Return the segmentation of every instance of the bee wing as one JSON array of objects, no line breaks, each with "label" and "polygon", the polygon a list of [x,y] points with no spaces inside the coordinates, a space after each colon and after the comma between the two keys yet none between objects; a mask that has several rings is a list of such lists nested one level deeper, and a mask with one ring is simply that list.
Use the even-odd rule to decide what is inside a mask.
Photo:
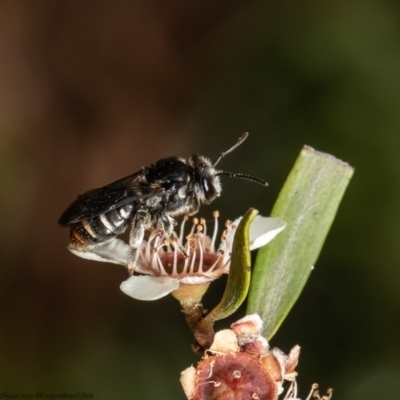
[{"label": "bee wing", "polygon": [[65,211],[61,216],[58,222],[61,227],[65,227],[83,220],[90,219],[110,211],[123,205],[148,196],[149,195],[143,194],[142,185],[140,178],[144,172],[141,171],[116,181],[106,186],[88,191],[78,197]]}]

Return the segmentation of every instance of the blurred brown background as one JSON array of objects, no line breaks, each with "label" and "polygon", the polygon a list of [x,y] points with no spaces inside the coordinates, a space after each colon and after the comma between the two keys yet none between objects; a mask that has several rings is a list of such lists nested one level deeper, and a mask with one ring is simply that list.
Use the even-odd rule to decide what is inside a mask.
[{"label": "blurred brown background", "polygon": [[[134,301],[120,292],[119,283],[127,277],[123,268],[81,260],[66,251],[67,232],[56,224],[61,213],[78,194],[129,174],[162,157],[172,155],[207,154],[214,160],[245,131],[251,132],[248,141],[220,164],[227,170],[248,173],[267,179],[271,186],[267,189],[242,181],[225,178],[223,196],[201,212],[207,219],[213,209],[219,209],[223,218],[235,218],[252,205],[267,215],[303,143],[340,157],[357,168],[319,261],[303,294],[272,342],[287,352],[296,343],[302,346],[298,380],[302,399],[313,382],[335,389],[334,399],[400,399],[400,267],[400,4],[396,1],[232,1],[144,0],[129,1],[1,0],[0,5],[0,175],[1,181],[0,394],[92,392],[97,399],[185,399],[178,382],[180,371],[197,361],[190,349],[192,338],[175,300],[168,297],[153,303]],[[207,301],[211,307],[219,298],[224,283],[216,283]],[[218,327],[228,327],[224,320]]]}]

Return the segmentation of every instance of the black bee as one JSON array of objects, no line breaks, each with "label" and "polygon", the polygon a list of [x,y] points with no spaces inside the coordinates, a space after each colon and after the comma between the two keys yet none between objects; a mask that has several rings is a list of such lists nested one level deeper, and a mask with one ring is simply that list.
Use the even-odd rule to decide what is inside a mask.
[{"label": "black bee", "polygon": [[221,194],[220,174],[236,178],[246,179],[267,186],[266,182],[258,178],[243,174],[239,174],[218,170],[215,167],[222,158],[240,145],[247,138],[248,132],[239,138],[236,144],[221,154],[214,164],[204,156],[194,155],[187,160],[180,157],[170,157],[162,159],[146,167],[135,173],[103,187],[91,190],[81,195],[67,208],[58,221],[60,226],[70,228],[70,244],[79,251],[84,251],[105,243],[113,239],[124,232],[131,222],[131,228],[129,241],[130,251],[128,261],[128,270],[133,273],[139,247],[143,240],[146,229],[156,227],[163,230],[167,236],[174,235],[175,216],[196,214],[202,205],[210,203]]}]

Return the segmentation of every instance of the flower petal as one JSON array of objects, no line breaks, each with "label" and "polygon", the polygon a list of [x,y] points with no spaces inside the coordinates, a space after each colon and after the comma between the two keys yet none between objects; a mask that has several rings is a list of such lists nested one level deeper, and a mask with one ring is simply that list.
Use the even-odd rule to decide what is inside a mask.
[{"label": "flower petal", "polygon": [[133,298],[140,300],[156,300],[167,295],[179,287],[179,281],[176,279],[168,277],[140,276],[132,276],[125,281],[121,283],[120,288],[122,292]]},{"label": "flower petal", "polygon": [[181,383],[186,396],[189,400],[194,398],[195,389],[196,383],[196,369],[192,366],[185,369],[182,373],[181,371],[181,376],[180,381]]},{"label": "flower petal", "polygon": [[68,250],[72,252],[73,254],[82,258],[96,261],[113,263],[122,265],[127,266],[127,262],[129,250],[129,245],[119,239],[113,239],[113,240],[102,245],[100,245],[92,249],[84,251],[79,251],[70,245],[68,246]]},{"label": "flower petal", "polygon": [[279,218],[271,217],[262,217],[260,216],[255,218],[255,219],[250,227],[250,251],[262,247],[268,243],[278,234],[286,227],[286,222]]},{"label": "flower petal", "polygon": [[[250,250],[254,250],[263,246],[270,242],[272,239],[286,227],[286,222],[279,218],[273,217],[268,217],[256,216],[254,220],[250,226]],[[233,222],[233,224],[238,225],[242,217],[240,217]]]}]

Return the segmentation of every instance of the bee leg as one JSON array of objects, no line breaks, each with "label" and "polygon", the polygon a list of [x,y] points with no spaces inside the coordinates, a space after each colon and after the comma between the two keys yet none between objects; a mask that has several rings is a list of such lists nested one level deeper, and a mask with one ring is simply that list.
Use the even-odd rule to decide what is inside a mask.
[{"label": "bee leg", "polygon": [[129,248],[130,246],[128,257],[128,269],[129,275],[133,275],[135,269],[136,263],[138,256],[138,250],[143,240],[146,228],[149,222],[149,216],[147,212],[143,210],[138,210],[132,222],[131,229],[129,237]]},{"label": "bee leg", "polygon": [[160,212],[157,216],[157,224],[159,228],[163,231],[166,236],[170,237],[174,231],[173,231],[175,224],[176,226],[176,222],[173,218],[162,212]]},{"label": "bee leg", "polygon": [[170,217],[164,213],[160,213],[158,216],[158,224],[160,228],[165,234],[167,236],[172,240],[185,257],[187,259],[188,255],[175,231],[173,230],[177,223],[176,222],[172,217]]}]

